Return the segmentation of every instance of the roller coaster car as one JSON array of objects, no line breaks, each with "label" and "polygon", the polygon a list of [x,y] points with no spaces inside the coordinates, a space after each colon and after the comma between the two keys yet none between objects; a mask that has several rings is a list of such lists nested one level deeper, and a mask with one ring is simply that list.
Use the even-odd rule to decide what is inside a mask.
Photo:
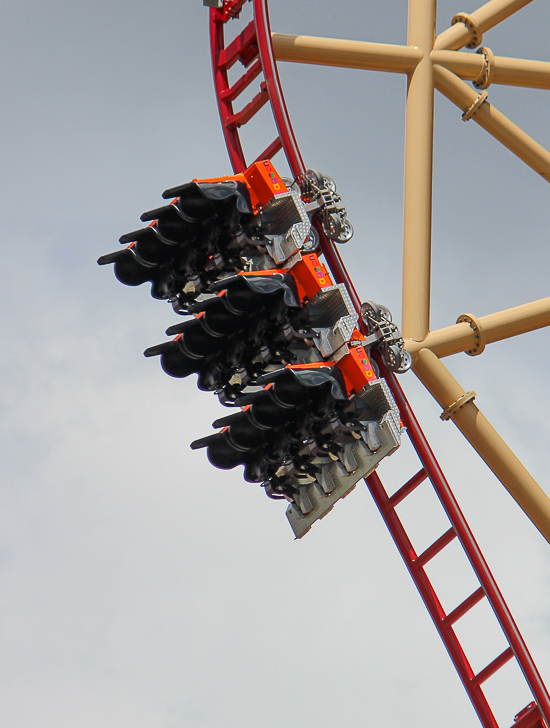
[{"label": "roller coaster car", "polygon": [[314,249],[316,240],[311,221],[315,215],[333,238],[342,234],[345,212],[332,179],[310,170],[305,177],[294,182],[282,180],[268,159],[254,164],[240,175],[198,180],[167,190],[162,196],[172,202],[140,216],[149,226],[120,237],[129,247],[99,259],[99,264],[114,263],[117,278],[130,286],[150,281],[152,297],[169,300],[176,312],[188,318],[166,330],[174,338],[145,350],[146,357],[159,356],[163,371],[180,379],[196,373],[199,389],[215,392],[222,403],[236,411],[213,424],[221,431],[193,442],[192,449],[205,448],[212,464],[225,470],[243,464],[245,480],[260,484],[271,498],[289,500],[287,515],[296,537],[300,538],[385,457],[400,445],[400,415],[385,380],[379,377],[368,355],[374,345],[393,369],[402,365],[402,340],[386,309],[372,304],[360,312],[368,333],[366,337],[357,329],[358,315],[345,286],[334,282]]}]

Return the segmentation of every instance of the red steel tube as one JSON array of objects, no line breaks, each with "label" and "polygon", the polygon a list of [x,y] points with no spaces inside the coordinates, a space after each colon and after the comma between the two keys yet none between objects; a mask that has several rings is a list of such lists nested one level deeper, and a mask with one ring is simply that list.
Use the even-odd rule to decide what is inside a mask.
[{"label": "red steel tube", "polygon": [[[519,631],[434,455],[395,376],[379,362],[381,370],[395,398],[412,443],[457,534],[519,664],[546,721],[550,727],[550,697]],[[292,174],[297,176],[306,170],[296,141],[285,102],[272,49],[267,0],[253,0],[257,39],[262,67],[276,124]],[[472,683],[473,675],[467,659],[450,626],[442,621],[445,617],[442,607],[423,569],[409,569],[455,665],[480,718],[485,726],[497,725],[483,694],[478,686]],[[223,23],[216,21],[216,10],[212,9],[210,17],[212,54],[215,85],[223,131],[234,172],[244,171],[246,164],[237,129],[228,129],[227,122],[233,111],[231,103],[222,99],[221,94],[229,88],[226,70],[219,63],[219,55],[223,48]],[[417,556],[392,506],[376,472],[368,478],[369,487],[383,514],[389,529],[407,565]],[[320,235],[322,250],[336,282],[345,284],[358,313],[361,305],[360,299],[336,247],[326,236],[319,221],[315,219],[314,224]]]},{"label": "red steel tube", "polygon": [[467,556],[488,598],[492,608],[515,655],[526,680],[539,706],[546,723],[550,726],[550,697],[525,643],[490,570],[458,504],[407,400],[394,374],[386,371],[385,376],[399,408],[403,422],[407,428],[410,439],[421,461],[428,472],[432,483],[441,503],[457,533]]},{"label": "red steel tube", "polygon": [[444,626],[445,613],[433,588],[423,568],[415,568],[414,560],[416,555],[411,543],[394,509],[389,506],[389,499],[376,471],[367,478],[367,484],[417,588],[435,625],[464,686],[475,710],[484,728],[499,728],[495,718],[480,686],[473,684],[474,674],[467,658],[451,626]]},{"label": "red steel tube", "polygon": [[218,10],[210,8],[210,38],[214,83],[220,116],[221,124],[231,164],[235,173],[242,173],[247,167],[237,128],[229,127],[229,119],[234,114],[232,103],[226,92],[230,89],[227,70],[220,62],[220,57],[224,49],[224,24],[218,20]]},{"label": "red steel tube", "polygon": [[271,39],[271,32],[267,4],[267,0],[253,0],[257,39],[264,76],[266,80],[274,117],[288,162],[291,172],[295,177],[304,172],[305,168],[290,121],[279,78],[276,62],[274,57]]}]

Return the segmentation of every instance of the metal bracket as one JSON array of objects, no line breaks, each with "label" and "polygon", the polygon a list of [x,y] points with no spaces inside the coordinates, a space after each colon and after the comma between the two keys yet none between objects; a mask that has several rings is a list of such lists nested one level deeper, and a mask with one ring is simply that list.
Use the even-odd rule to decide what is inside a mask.
[{"label": "metal bracket", "polygon": [[494,54],[490,48],[486,47],[482,47],[477,50],[477,54],[482,54],[484,59],[484,63],[482,71],[478,77],[473,82],[474,86],[479,89],[487,89],[492,82],[495,70],[495,59]]},{"label": "metal bracket", "polygon": [[475,344],[473,348],[466,351],[467,355],[474,356],[481,354],[484,350],[486,345],[486,339],[479,320],[473,314],[463,314],[457,318],[456,323],[468,323],[474,332],[475,332],[476,338]]},{"label": "metal bracket", "polygon": [[353,227],[347,218],[347,212],[337,191],[335,182],[332,178],[313,169],[307,169],[305,174],[299,175],[296,181],[300,188],[307,212],[312,216],[317,215],[322,224],[325,235],[337,243],[347,243],[353,235]]},{"label": "metal bracket", "polygon": [[468,13],[461,12],[452,17],[451,25],[461,22],[464,24],[471,35],[471,40],[466,45],[467,48],[476,48],[482,42],[483,36],[475,22]]},{"label": "metal bracket", "polygon": [[247,0],[203,0],[203,6],[215,8],[218,12],[214,22],[223,23],[227,22],[231,18],[237,18]]},{"label": "metal bracket", "polygon": [[445,421],[450,419],[455,413],[463,407],[469,402],[473,401],[477,394],[473,391],[469,391],[471,392],[466,393],[460,397],[454,402],[446,408],[440,416],[441,420]]},{"label": "metal bracket", "polygon": [[412,358],[404,347],[404,342],[399,329],[392,321],[391,312],[384,306],[370,301],[362,304],[360,311],[361,319],[367,328],[369,344],[373,336],[377,336],[374,345],[380,352],[385,366],[392,371],[402,373],[408,370],[412,364]]},{"label": "metal bracket", "polygon": [[488,97],[488,92],[485,90],[483,90],[472,104],[462,115],[462,120],[466,121],[473,117],[482,104],[485,102]]}]

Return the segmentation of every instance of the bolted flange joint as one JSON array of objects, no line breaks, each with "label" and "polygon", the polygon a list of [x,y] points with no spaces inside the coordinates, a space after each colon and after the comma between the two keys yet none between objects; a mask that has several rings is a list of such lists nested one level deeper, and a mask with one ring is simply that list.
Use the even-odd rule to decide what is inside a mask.
[{"label": "bolted flange joint", "polygon": [[475,342],[474,347],[464,352],[471,356],[475,356],[480,354],[484,351],[486,344],[486,339],[479,319],[472,314],[463,314],[457,318],[456,323],[468,323],[469,325],[475,333]]},{"label": "bolted flange joint", "polygon": [[461,12],[458,13],[452,18],[451,25],[455,25],[456,23],[461,22],[465,25],[470,34],[470,39],[466,46],[468,48],[476,48],[482,41],[483,37],[482,33],[473,19],[468,13]]},{"label": "bolted flange joint", "polygon": [[445,409],[440,416],[441,420],[445,421],[451,419],[453,415],[463,407],[469,402],[473,401],[477,394],[473,391],[469,391],[471,392],[466,393],[460,397],[454,402]]},{"label": "bolted flange joint", "polygon": [[468,109],[466,109],[462,115],[462,120],[466,121],[473,117],[483,103],[487,100],[488,96],[488,92],[484,89],[478,96]]},{"label": "bolted flange joint", "polygon": [[482,47],[477,50],[477,54],[482,54],[484,61],[483,68],[480,74],[473,82],[474,86],[479,89],[487,89],[492,82],[495,70],[495,59],[494,54],[490,48],[486,47]]}]

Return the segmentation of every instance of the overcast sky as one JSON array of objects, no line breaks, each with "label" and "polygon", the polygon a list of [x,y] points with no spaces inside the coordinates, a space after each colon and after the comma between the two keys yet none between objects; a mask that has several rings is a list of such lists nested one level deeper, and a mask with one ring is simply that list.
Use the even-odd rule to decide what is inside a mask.
[{"label": "overcast sky", "polygon": [[[230,173],[212,86],[206,10],[200,0],[20,2],[4,7],[0,49],[2,57],[2,303],[0,543],[0,726],[8,728],[288,728],[380,725],[462,728],[479,724],[441,642],[366,488],[361,485],[301,541],[294,541],[281,504],[268,500],[260,487],[243,482],[241,471],[218,472],[188,443],[211,432],[211,421],[226,413],[213,396],[197,390],[194,379],[171,380],[142,350],[165,339],[164,330],[176,320],[168,304],[151,299],[147,287],[125,288],[95,259],[118,248],[119,235],[139,227],[139,214],[160,204],[162,190],[189,180]],[[453,324],[460,313],[482,315],[548,295],[550,205],[547,184],[442,97],[436,98],[432,328]],[[357,234],[343,251],[362,299],[384,302],[400,320],[403,143],[405,79],[398,75],[281,65],[280,70],[290,112],[306,164],[334,176]],[[453,426],[439,420],[440,410],[410,372],[400,379],[546,681],[550,682],[550,549]],[[549,493],[548,332],[490,346],[481,358],[458,355],[447,363],[464,388],[479,393],[476,402]],[[348,2],[272,0],[272,27],[276,31],[406,43],[406,0],[355,0]],[[483,39],[496,54],[549,60],[550,5],[537,0]],[[548,148],[550,144],[548,92],[492,86],[490,101]],[[401,514],[419,551],[445,530],[427,487],[405,503]],[[504,647],[483,609],[460,629],[475,668],[482,668]],[[504,670],[488,691],[498,718],[508,727],[530,698],[514,670]],[[471,578],[457,552],[430,571],[449,610],[473,590]],[[406,445],[378,470],[391,491],[415,472],[410,446]],[[263,125],[264,117],[244,134],[252,156],[272,138]],[[441,0],[437,28],[443,30],[457,11],[476,9]]]}]

